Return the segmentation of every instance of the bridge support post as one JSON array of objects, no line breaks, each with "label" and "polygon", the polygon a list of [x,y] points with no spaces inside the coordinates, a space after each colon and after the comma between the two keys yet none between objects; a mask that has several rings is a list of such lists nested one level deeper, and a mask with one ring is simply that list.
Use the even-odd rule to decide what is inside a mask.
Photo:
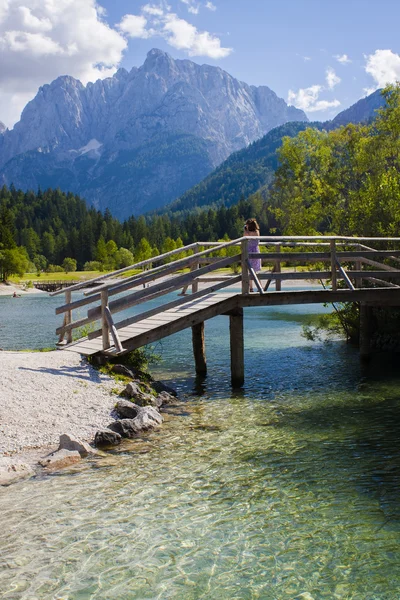
[{"label": "bridge support post", "polygon": [[196,374],[204,377],[207,373],[207,369],[205,349],[204,321],[192,326],[192,340]]},{"label": "bridge support post", "polygon": [[229,313],[230,325],[230,341],[231,363],[231,376],[232,386],[235,388],[241,387],[244,382],[244,341],[243,318],[243,308],[239,308]]},{"label": "bridge support post", "polygon": [[372,329],[372,307],[364,303],[360,303],[360,320],[359,325],[360,331],[359,336],[359,343],[360,359],[363,361],[368,361],[370,357],[370,344]]}]

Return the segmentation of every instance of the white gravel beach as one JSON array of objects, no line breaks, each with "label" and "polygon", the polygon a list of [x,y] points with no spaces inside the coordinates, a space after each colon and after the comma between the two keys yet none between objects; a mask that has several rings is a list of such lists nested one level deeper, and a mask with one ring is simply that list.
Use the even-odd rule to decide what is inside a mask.
[{"label": "white gravel beach", "polygon": [[86,441],[92,440],[96,431],[110,423],[114,419],[110,415],[117,398],[111,391],[116,385],[114,380],[100,373],[92,367],[76,353],[57,351],[48,352],[0,352],[0,454],[20,452],[29,448],[39,448],[57,445],[61,434],[70,433]]}]

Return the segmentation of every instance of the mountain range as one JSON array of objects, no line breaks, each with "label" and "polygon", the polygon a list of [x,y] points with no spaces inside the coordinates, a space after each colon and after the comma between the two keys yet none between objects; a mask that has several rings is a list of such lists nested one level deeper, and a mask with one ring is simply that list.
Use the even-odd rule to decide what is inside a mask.
[{"label": "mountain range", "polygon": [[200,182],[188,190],[176,200],[156,212],[160,213],[177,214],[181,213],[186,214],[197,209],[203,210],[211,206],[215,207],[222,204],[227,207],[237,203],[241,199],[247,198],[256,192],[261,191],[265,197],[267,190],[273,179],[275,171],[278,166],[278,156],[277,151],[282,142],[282,138],[286,136],[293,137],[308,127],[329,130],[352,123],[369,122],[374,118],[376,111],[384,105],[384,100],[380,89],[340,113],[332,121],[320,122],[290,122],[275,128],[262,137],[245,148],[232,154],[220,165]]},{"label": "mountain range", "polygon": [[18,122],[11,131],[0,127],[0,182],[25,189],[56,187],[79,194],[100,210],[109,208],[116,217],[123,218],[161,207],[172,201],[203,179],[230,155],[260,138],[272,129],[287,122],[308,120],[304,112],[287,104],[266,86],[257,87],[238,81],[220,68],[197,64],[188,60],[175,60],[165,52],[155,49],[149,52],[143,65],[130,71],[120,68],[113,77],[85,85],[70,76],[64,76],[40,88],[35,98],[27,104]]}]

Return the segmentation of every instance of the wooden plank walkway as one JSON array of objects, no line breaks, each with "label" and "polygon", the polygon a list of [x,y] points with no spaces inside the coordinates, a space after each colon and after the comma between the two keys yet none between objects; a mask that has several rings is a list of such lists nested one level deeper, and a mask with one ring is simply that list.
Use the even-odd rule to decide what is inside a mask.
[{"label": "wooden plank walkway", "polygon": [[[159,340],[172,334],[195,325],[215,316],[229,312],[237,307],[238,292],[221,292],[219,293],[211,293],[193,301],[189,301],[181,306],[164,311],[128,326],[118,329],[118,334],[124,351],[128,351]],[[103,354],[115,354],[115,347],[107,351],[103,351],[101,336],[91,340],[84,338],[66,346],[63,350],[74,352],[88,356],[103,352]]]},{"label": "wooden plank walkway", "polygon": [[[244,309],[249,307],[300,304],[350,302],[359,304],[360,322],[360,356],[369,357],[372,326],[372,306],[400,307],[400,238],[357,238],[330,236],[258,237],[261,252],[249,253],[249,238],[245,236],[228,242],[208,242],[196,243],[159,255],[97,278],[88,283],[98,286],[93,290],[84,291],[84,298],[72,300],[72,292],[80,290],[89,284],[82,281],[65,289],[56,291],[50,295],[66,294],[64,304],[56,308],[56,314],[63,315],[63,323],[56,331],[64,351],[75,352],[84,355],[119,355],[155,342],[184,329],[191,328],[196,374],[203,376],[207,372],[205,350],[204,321],[219,315],[227,315],[229,319],[229,330],[232,386],[240,387],[244,381],[244,338],[243,317]],[[91,323],[100,322],[100,328],[89,333],[88,337],[73,342],[72,332]],[[146,303],[164,295],[168,296],[167,301],[154,308],[143,308]],[[142,309],[135,315],[116,320],[118,314],[140,305]],[[265,270],[256,273],[252,267],[252,259],[260,259]],[[282,281],[291,286],[297,280],[305,280],[294,289],[281,290]],[[312,280],[321,282],[322,289],[307,289]],[[72,313],[88,306],[86,317]],[[180,298],[171,299],[171,294],[179,291]],[[377,243],[377,249],[363,243]],[[270,282],[274,283],[274,292],[269,291]],[[283,263],[293,270],[280,268]],[[258,293],[249,293],[253,286]],[[125,274],[125,279],[114,279]],[[189,288],[192,294],[184,295]],[[226,272],[232,268],[232,275]]]}]

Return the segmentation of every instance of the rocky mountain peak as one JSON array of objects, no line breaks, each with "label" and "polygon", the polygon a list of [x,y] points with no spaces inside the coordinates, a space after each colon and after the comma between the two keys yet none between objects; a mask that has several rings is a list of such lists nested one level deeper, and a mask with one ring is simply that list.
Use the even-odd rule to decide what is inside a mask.
[{"label": "rocky mountain peak", "polygon": [[148,73],[153,72],[160,76],[168,76],[172,74],[176,74],[178,72],[177,63],[169,54],[158,49],[154,48],[148,52],[145,62],[141,68],[144,72]]},{"label": "rocky mountain peak", "polygon": [[[40,88],[36,97],[25,107],[20,120],[11,131],[4,131],[0,148],[0,177],[24,188],[60,184],[61,171],[62,187],[79,193],[103,210],[108,205],[116,215],[125,216],[159,206],[174,199],[202,178],[231,154],[259,138],[272,128],[289,121],[307,121],[306,115],[300,110],[290,107],[268,87],[252,87],[236,79],[218,67],[197,64],[189,60],[174,60],[169,54],[158,49],[151,49],[141,67],[127,71],[121,68],[111,77],[84,85],[73,77],[65,75]],[[117,205],[123,195],[125,204],[123,209]],[[54,171],[54,180],[49,180],[49,173]],[[41,163],[39,175],[35,165]]]}]

